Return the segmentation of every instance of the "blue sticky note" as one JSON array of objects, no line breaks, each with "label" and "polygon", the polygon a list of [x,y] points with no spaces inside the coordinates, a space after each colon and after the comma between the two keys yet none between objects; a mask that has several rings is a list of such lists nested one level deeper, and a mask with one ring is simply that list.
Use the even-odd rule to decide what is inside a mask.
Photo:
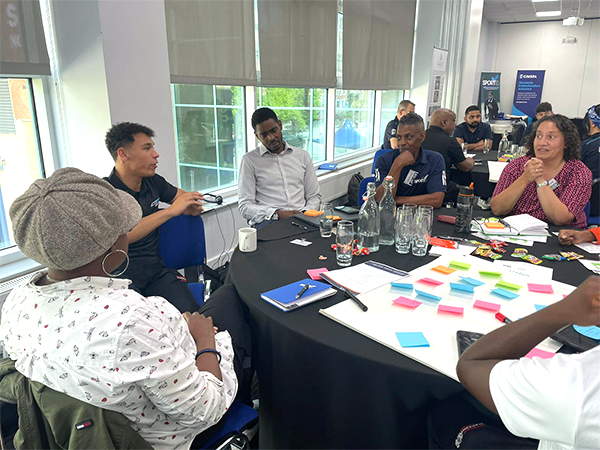
[{"label": "blue sticky note", "polygon": [[456,283],[452,283],[451,281],[450,285],[451,289],[460,291],[473,293],[474,291],[474,286],[466,284]]},{"label": "blue sticky note", "polygon": [[317,168],[320,170],[334,170],[337,168],[338,164],[330,163],[323,163]]},{"label": "blue sticky note", "polygon": [[418,290],[414,289],[417,294],[425,297],[436,301],[439,301],[443,298],[423,291]]},{"label": "blue sticky note", "polygon": [[422,332],[397,332],[396,336],[402,348],[425,347],[431,346],[425,337]]},{"label": "blue sticky note", "polygon": [[540,310],[545,308],[546,306],[547,305],[534,304],[534,305],[536,309],[536,311],[540,311]]},{"label": "blue sticky note", "polygon": [[519,295],[515,293],[509,291],[505,289],[499,288],[495,288],[497,289],[492,289],[492,291],[491,292],[499,296],[501,296],[511,300],[517,298]]},{"label": "blue sticky note", "polygon": [[600,340],[600,328],[597,326],[588,326],[584,327],[584,326],[573,325],[574,329],[579,333],[583,335],[596,340]]},{"label": "blue sticky note", "polygon": [[464,276],[460,276],[461,279],[465,282],[471,285],[476,286],[480,286],[485,284],[484,282],[477,280],[473,278]]},{"label": "blue sticky note", "polygon": [[399,288],[404,289],[413,290],[413,284],[411,283],[405,283],[395,282],[391,282],[391,286],[395,288]]}]

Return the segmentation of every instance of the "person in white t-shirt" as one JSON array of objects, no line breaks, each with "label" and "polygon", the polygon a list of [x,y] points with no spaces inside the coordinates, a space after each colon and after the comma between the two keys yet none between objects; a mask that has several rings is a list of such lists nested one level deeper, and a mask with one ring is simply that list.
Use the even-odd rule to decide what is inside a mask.
[{"label": "person in white t-shirt", "polygon": [[600,346],[577,355],[558,354],[549,359],[533,358],[523,358],[537,344],[563,327],[572,324],[584,326],[598,325],[600,321],[600,276],[591,276],[566,298],[535,313],[500,328],[482,337],[465,352],[458,362],[457,373],[461,382],[471,394],[493,413],[497,413],[508,430],[516,436],[539,439],[539,449],[600,449]]}]

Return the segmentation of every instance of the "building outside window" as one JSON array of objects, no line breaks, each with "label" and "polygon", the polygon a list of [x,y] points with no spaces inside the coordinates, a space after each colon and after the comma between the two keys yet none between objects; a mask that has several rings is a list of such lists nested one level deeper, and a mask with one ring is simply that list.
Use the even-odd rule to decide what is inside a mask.
[{"label": "building outside window", "polygon": [[304,149],[310,154],[314,163],[326,161],[326,105],[327,93],[326,89],[298,88],[269,87],[257,89],[257,107],[268,107],[274,110],[283,126],[283,138],[290,145]]},{"label": "building outside window", "polygon": [[31,80],[22,78],[0,78],[0,251],[15,245],[12,230],[12,226],[9,216],[9,208],[15,199],[25,192],[32,182],[44,176],[44,168],[36,120]]},{"label": "building outside window", "polygon": [[172,88],[180,187],[185,190],[207,192],[237,185],[239,163],[246,150],[244,111],[244,87],[233,86],[193,85],[173,84]]},{"label": "building outside window", "polygon": [[374,103],[375,91],[340,90],[336,90],[335,127],[335,148],[334,157],[338,158],[371,147],[373,142]]}]

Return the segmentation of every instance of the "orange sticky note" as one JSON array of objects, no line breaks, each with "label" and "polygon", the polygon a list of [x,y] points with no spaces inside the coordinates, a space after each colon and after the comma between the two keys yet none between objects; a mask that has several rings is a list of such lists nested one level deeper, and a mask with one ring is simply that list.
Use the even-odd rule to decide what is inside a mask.
[{"label": "orange sticky note", "polygon": [[321,215],[323,213],[320,211],[318,211],[314,209],[312,209],[304,212],[305,215],[312,217],[317,217]]},{"label": "orange sticky note", "polygon": [[505,228],[504,225],[499,222],[484,222],[484,224],[487,228],[492,229],[503,229]]},{"label": "orange sticky note", "polygon": [[431,269],[433,270],[444,274],[450,274],[454,272],[456,272],[456,270],[445,266],[439,265]]}]

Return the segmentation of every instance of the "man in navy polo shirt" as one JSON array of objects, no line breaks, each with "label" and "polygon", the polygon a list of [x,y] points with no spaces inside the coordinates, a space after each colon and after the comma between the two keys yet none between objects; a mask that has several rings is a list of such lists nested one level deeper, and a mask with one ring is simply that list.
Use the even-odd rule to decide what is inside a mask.
[{"label": "man in navy polo shirt", "polygon": [[382,183],[387,175],[392,175],[396,187],[396,204],[413,203],[419,205],[430,205],[438,209],[442,205],[446,190],[446,175],[444,158],[439,153],[421,148],[421,144],[425,138],[424,125],[423,119],[415,113],[409,113],[401,118],[399,122],[396,135],[398,140],[399,149],[383,154],[377,159],[375,169],[375,182],[377,186],[376,196],[378,203],[384,195],[384,188]]},{"label": "man in navy polo shirt", "polygon": [[465,112],[464,122],[457,126],[455,130],[454,135],[459,144],[467,143],[467,151],[479,150],[483,150],[485,139],[493,139],[493,136],[490,124],[481,122],[481,112],[479,106],[473,105],[467,108]]},{"label": "man in navy polo shirt", "polygon": [[[106,133],[105,144],[115,162],[115,166],[109,177],[104,178],[114,187],[131,194],[142,207],[143,217],[139,224],[128,233],[129,245],[128,255],[130,259],[129,268],[119,277],[130,279],[132,283],[130,287],[145,296],[160,296],[165,298],[182,312],[197,311],[199,306],[186,283],[174,269],[166,268],[158,252],[159,226],[171,218],[182,214],[191,215],[199,215],[202,211],[201,201],[203,197],[199,192],[186,192],[172,185],[156,173],[159,155],[154,146],[152,129],[136,123],[123,122],[115,125]],[[159,211],[159,202],[171,203],[170,207]],[[124,266],[117,269],[115,273],[120,272]]]}]

